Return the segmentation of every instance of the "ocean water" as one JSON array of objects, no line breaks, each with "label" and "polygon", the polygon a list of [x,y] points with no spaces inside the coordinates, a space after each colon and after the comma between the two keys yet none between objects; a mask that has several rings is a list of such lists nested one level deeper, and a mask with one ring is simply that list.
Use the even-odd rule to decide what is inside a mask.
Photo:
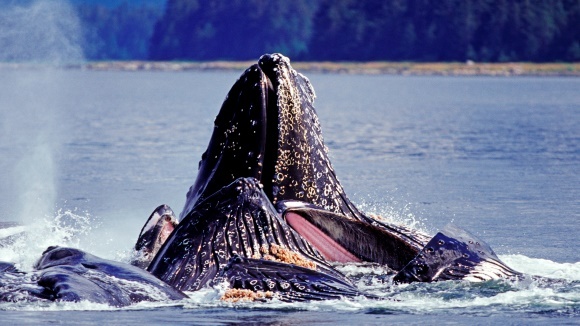
[{"label": "ocean water", "polygon": [[[104,321],[114,324],[378,324],[459,323],[482,324],[578,324],[580,318],[580,78],[419,77],[307,74],[317,93],[316,106],[332,162],[347,193],[362,209],[432,233],[453,222],[487,241],[506,264],[521,272],[558,279],[554,282],[448,282],[394,286],[383,277],[384,270],[376,266],[348,265],[338,267],[356,280],[361,288],[386,298],[382,300],[362,299],[290,304],[277,302],[232,304],[218,301],[222,289],[207,289],[193,294],[185,301],[142,303],[122,309],[88,303],[0,303],[1,324],[47,323],[100,324]],[[145,220],[157,205],[167,203],[178,213],[183,206],[186,192],[196,176],[197,164],[209,141],[214,119],[229,88],[242,72],[105,72],[41,69],[2,69],[0,75],[0,238],[24,230],[27,237],[0,249],[0,261],[10,261],[27,271],[48,245],[74,246],[105,258],[125,261]]]}]

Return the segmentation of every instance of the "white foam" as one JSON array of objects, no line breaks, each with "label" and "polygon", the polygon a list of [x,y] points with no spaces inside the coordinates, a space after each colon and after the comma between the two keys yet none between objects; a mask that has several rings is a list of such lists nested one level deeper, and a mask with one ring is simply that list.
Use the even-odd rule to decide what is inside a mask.
[{"label": "white foam", "polygon": [[12,227],[0,229],[0,239],[15,235],[25,231],[25,227],[23,226],[14,226],[16,227]]},{"label": "white foam", "polygon": [[560,263],[551,261],[546,259],[532,258],[517,254],[512,255],[501,255],[500,259],[509,266],[516,270],[526,274],[535,275],[550,278],[570,280],[580,280],[580,262],[572,263]]}]

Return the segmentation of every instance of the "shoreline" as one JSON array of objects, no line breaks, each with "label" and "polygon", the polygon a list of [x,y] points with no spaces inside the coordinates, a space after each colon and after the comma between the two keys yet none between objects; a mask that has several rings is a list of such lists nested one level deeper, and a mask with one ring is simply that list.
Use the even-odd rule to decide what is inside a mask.
[{"label": "shoreline", "polygon": [[[568,63],[535,63],[521,62],[499,63],[481,63],[469,61],[464,63],[456,62],[351,62],[304,62],[296,61],[291,64],[297,71],[310,73],[384,75],[423,76],[565,76],[580,77],[580,62]],[[181,61],[96,61],[79,64],[57,65],[56,68],[72,70],[107,71],[172,71],[176,72],[185,71],[242,71],[256,62],[252,61],[211,61],[205,62]],[[0,63],[0,69],[39,69],[53,66],[44,64],[24,63]]]}]

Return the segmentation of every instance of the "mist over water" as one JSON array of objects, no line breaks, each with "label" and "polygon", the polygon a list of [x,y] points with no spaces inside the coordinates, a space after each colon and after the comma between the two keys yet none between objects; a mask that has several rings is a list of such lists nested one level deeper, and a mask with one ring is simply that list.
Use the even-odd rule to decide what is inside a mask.
[{"label": "mist over water", "polygon": [[[57,202],[61,172],[59,165],[67,120],[64,106],[67,99],[68,82],[59,66],[83,61],[80,21],[75,11],[66,1],[47,0],[43,1],[13,1],[3,5],[0,17],[0,63],[35,65],[33,70],[22,70],[16,73],[6,70],[4,74],[4,81],[14,87],[6,88],[0,95],[3,105],[0,111],[1,134],[5,144],[11,144],[13,148],[0,150],[5,159],[2,165],[4,187],[10,189],[9,195],[4,197],[0,206],[3,213],[2,219],[16,221],[27,226],[30,236],[23,245],[15,244],[21,256],[12,258],[17,262],[21,260],[24,269],[31,263],[22,261],[39,254],[48,246],[44,241],[66,243],[71,236],[60,234],[54,227],[74,220],[77,216],[69,212],[60,211]],[[3,260],[11,258],[4,252]],[[39,94],[38,89],[44,90]]]},{"label": "mist over water", "polygon": [[83,61],[81,24],[77,14],[68,2],[60,0],[40,0],[31,2],[25,1],[13,1],[3,7],[0,16],[0,61],[34,63],[42,63],[56,65]]},{"label": "mist over water", "polygon": [[27,144],[20,160],[16,165],[14,172],[15,180],[13,181],[15,185],[14,189],[20,196],[19,200],[21,209],[21,213],[20,220],[25,223],[33,222],[38,216],[42,216],[51,212],[54,207],[57,191],[57,175],[58,171],[54,161],[54,153],[58,150],[43,131],[36,135],[32,134],[31,142]]},{"label": "mist over water", "polygon": [[[3,211],[13,213],[12,219],[16,218],[23,223],[32,222],[37,217],[53,212],[58,189],[59,170],[55,160],[61,148],[60,136],[56,125],[60,115],[58,95],[58,79],[54,73],[49,71],[44,71],[40,76],[36,75],[36,79],[26,74],[21,74],[14,76],[13,80],[23,92],[19,94],[3,94],[9,98],[1,112],[1,117],[3,122],[2,136],[6,142],[16,145],[11,151],[2,154],[6,155],[7,166],[3,168],[11,172],[6,174],[9,178],[7,182],[14,198],[5,198],[16,211],[9,209]],[[30,90],[40,86],[40,87],[57,88],[53,91],[47,93],[55,96],[38,98]]]}]

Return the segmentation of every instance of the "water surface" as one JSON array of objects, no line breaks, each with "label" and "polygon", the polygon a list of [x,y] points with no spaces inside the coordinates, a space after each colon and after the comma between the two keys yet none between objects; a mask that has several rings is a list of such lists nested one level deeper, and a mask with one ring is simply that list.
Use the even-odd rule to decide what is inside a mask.
[{"label": "water surface", "polygon": [[[10,323],[31,323],[66,320],[75,323],[94,324],[105,319],[113,323],[227,324],[236,322],[264,324],[377,323],[405,324],[437,321],[467,323],[574,323],[580,315],[580,173],[580,79],[564,78],[421,77],[308,74],[319,97],[315,102],[332,162],[349,196],[364,209],[433,233],[452,222],[485,239],[507,264],[523,272],[563,279],[559,284],[487,282],[483,284],[451,282],[393,287],[381,277],[381,269],[345,265],[341,270],[359,280],[359,286],[390,299],[383,301],[360,300],[299,304],[228,304],[217,302],[219,290],[209,289],[181,303],[144,303],[121,310],[87,303],[23,304],[0,304],[3,321]],[[109,72],[46,70],[2,70],[0,76],[0,224],[15,222],[24,224],[30,235],[25,242],[0,249],[0,260],[12,261],[27,270],[48,245],[72,245],[108,259],[125,260],[144,222],[155,207],[164,202],[180,212],[187,190],[195,178],[198,161],[209,140],[214,119],[225,96],[241,72]]]}]

